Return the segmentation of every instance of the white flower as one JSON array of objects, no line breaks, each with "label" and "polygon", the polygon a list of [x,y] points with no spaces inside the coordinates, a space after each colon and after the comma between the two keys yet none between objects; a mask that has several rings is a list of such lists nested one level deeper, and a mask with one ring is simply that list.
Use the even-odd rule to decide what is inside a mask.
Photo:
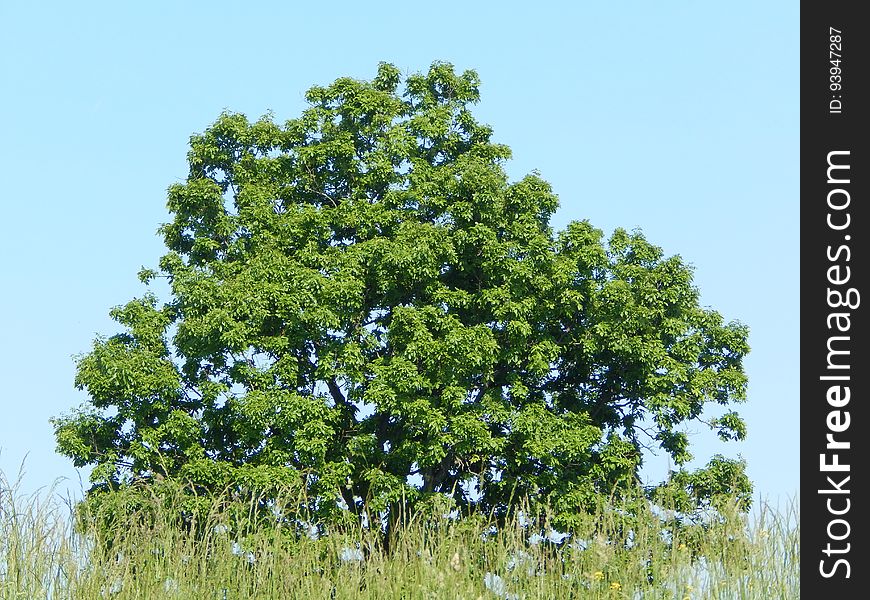
[{"label": "white flower", "polygon": [[487,572],[484,577],[484,586],[494,594],[507,600],[519,600],[518,594],[507,592],[505,582],[499,575]]},{"label": "white flower", "polygon": [[527,539],[531,545],[536,545],[545,540],[555,544],[562,544],[571,534],[556,531],[555,529],[550,529],[548,533],[545,535],[538,533],[533,534]]},{"label": "white flower", "polygon": [[572,544],[572,547],[578,550],[586,550],[590,544],[590,540],[584,539],[575,539]]},{"label": "white flower", "polygon": [[504,581],[499,575],[488,572],[484,575],[484,586],[498,596],[503,596],[506,592]]},{"label": "white flower", "polygon": [[570,536],[570,534],[561,532],[551,529],[547,536],[548,540],[556,544],[561,544],[564,540]]},{"label": "white flower", "polygon": [[341,561],[346,562],[361,562],[365,559],[361,549],[357,548],[344,547],[341,551],[339,556]]},{"label": "white flower", "polygon": [[525,551],[520,550],[513,553],[513,554],[506,563],[506,567],[509,572],[517,568],[521,568],[525,567],[527,574],[530,578],[536,574],[536,562],[533,556]]},{"label": "white flower", "polygon": [[231,552],[235,555],[244,557],[251,565],[257,560],[253,552],[249,551],[246,552],[237,541],[234,541],[232,545]]},{"label": "white flower", "polygon": [[106,590],[105,586],[101,591],[103,596],[107,595],[113,595],[117,594],[121,592],[123,588],[123,580],[118,576]]}]

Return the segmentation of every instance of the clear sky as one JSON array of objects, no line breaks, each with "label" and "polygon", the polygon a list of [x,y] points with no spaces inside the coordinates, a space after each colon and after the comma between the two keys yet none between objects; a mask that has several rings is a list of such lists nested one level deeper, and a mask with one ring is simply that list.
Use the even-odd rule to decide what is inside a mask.
[{"label": "clear sky", "polygon": [[[107,310],[145,292],[135,275],[142,266],[154,267],[163,250],[156,228],[167,220],[165,188],[185,178],[188,137],[205,129],[225,108],[255,119],[271,109],[279,122],[301,113],[305,89],[344,76],[372,78],[379,60],[391,62],[407,73],[425,70],[434,59],[477,70],[483,82],[476,115],[495,129],[495,138],[515,151],[508,169],[514,179],[536,168],[562,198],[553,226],[584,218],[608,233],[616,227],[641,228],[650,240],[694,265],[702,303],[750,326],[752,351],[745,363],[750,382],[748,403],[739,408],[750,426],[746,442],[723,444],[701,433],[691,439],[700,464],[716,452],[746,458],[758,493],[773,502],[794,496],[798,489],[799,78],[798,3],[785,1],[713,3],[697,1],[549,2],[304,2],[75,2],[6,2],[0,3],[0,172],[2,291],[0,295],[0,470],[13,479],[26,454],[24,490],[34,490],[66,477],[60,488],[80,495],[77,471],[56,453],[49,418],[83,403],[87,396],[73,388],[74,355],[88,351],[95,335],[116,332]],[[667,462],[652,460],[649,475],[664,478]]]}]

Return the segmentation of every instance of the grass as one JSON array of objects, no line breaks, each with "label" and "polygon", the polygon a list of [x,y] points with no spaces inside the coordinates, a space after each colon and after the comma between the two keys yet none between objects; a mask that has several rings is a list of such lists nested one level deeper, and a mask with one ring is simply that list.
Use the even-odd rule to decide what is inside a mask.
[{"label": "grass", "polygon": [[751,517],[735,515],[700,538],[682,537],[679,531],[662,536],[662,523],[654,513],[646,514],[627,529],[621,512],[604,507],[587,517],[588,527],[556,544],[545,530],[533,532],[519,519],[497,531],[484,516],[455,520],[436,513],[408,520],[389,554],[383,551],[375,533],[361,526],[315,538],[287,528],[257,529],[244,519],[233,519],[216,503],[202,518],[197,536],[175,525],[173,508],[157,507],[147,520],[140,512],[118,521],[110,532],[73,526],[69,504],[52,493],[25,496],[0,473],[0,600],[193,599],[447,599],[668,599],[795,599],[799,597],[799,531],[796,505],[782,513],[761,505]]}]

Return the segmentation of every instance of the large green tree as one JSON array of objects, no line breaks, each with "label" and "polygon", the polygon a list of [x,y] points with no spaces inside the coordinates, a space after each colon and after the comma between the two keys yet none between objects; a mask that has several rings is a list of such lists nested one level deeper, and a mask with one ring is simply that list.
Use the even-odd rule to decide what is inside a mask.
[{"label": "large green tree", "polygon": [[[557,233],[548,224],[559,203],[550,186],[535,173],[510,183],[503,168],[510,148],[491,142],[492,129],[477,122],[469,109],[479,98],[477,74],[437,62],[427,72],[402,79],[397,68],[383,63],[372,82],[345,78],[307,92],[308,109],[282,126],[267,117],[251,123],[241,114],[223,114],[205,133],[191,137],[188,179],[169,188],[168,205],[172,220],[160,229],[168,249],[156,269],[139,273],[144,282],[164,276],[172,293],[164,304],[151,293],[112,311],[124,332],[96,340],[91,351],[79,359],[76,385],[89,393],[89,404],[54,421],[59,450],[79,466],[94,465],[91,494],[119,489],[134,480],[179,479],[201,489],[303,486],[310,509],[324,519],[341,518],[448,494],[460,505],[505,514],[512,498],[532,497],[551,506],[559,525],[570,528],[572,515],[600,495],[634,491],[645,449],[663,450],[680,466],[690,459],[686,425],[702,422],[726,438],[743,439],[746,428],[736,413],[720,409],[718,419],[704,418],[706,404],[728,405],[745,397],[746,328],[700,306],[689,268],[678,256],[667,257],[638,232],[617,231],[607,240],[586,221],[573,222]],[[749,488],[741,462],[718,458],[696,474],[680,470],[664,489],[695,507],[732,488],[745,495]]]}]

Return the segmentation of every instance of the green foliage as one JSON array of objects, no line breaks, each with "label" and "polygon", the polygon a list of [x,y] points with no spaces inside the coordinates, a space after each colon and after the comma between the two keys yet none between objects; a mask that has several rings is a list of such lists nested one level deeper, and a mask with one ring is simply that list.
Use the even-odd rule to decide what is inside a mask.
[{"label": "green foliage", "polygon": [[[59,600],[222,599],[394,599],[552,598],[682,600],[686,598],[789,600],[799,597],[800,519],[795,505],[782,514],[761,506],[752,519],[730,512],[703,528],[676,528],[649,509],[632,513],[603,499],[591,512],[580,512],[573,536],[559,536],[518,516],[499,524],[478,513],[445,519],[449,498],[434,495],[416,507],[414,517],[406,521],[389,553],[383,549],[376,531],[358,527],[320,537],[281,518],[296,505],[296,496],[279,494],[265,516],[253,502],[237,502],[219,495],[192,497],[167,479],[158,494],[128,494],[129,489],[103,496],[105,501],[130,503],[122,512],[107,504],[87,503],[90,518],[73,528],[62,498],[50,494],[24,497],[0,475],[0,600],[50,598]],[[178,514],[188,511],[193,500],[197,501],[197,528],[179,527]],[[528,511],[527,502],[516,502]]]},{"label": "green foliage", "polygon": [[[168,249],[156,270],[142,269],[142,282],[165,276],[172,292],[165,305],[149,294],[111,312],[125,332],[97,342],[78,362],[77,386],[90,394],[89,406],[54,421],[59,449],[79,466],[94,465],[92,495],[162,478],[179,479],[200,490],[302,489],[304,510],[325,523],[450,496],[456,506],[508,518],[514,497],[531,497],[558,509],[552,523],[569,528],[577,511],[594,503],[597,496],[633,496],[644,450],[659,448],[681,466],[691,458],[685,428],[692,422],[707,423],[724,439],[743,439],[746,427],[734,411],[712,421],[702,420],[708,403],[727,405],[745,399],[746,328],[700,306],[689,268],[678,256],[668,257],[639,232],[616,231],[608,240],[585,220],[554,233],[548,222],[559,203],[550,186],[535,173],[510,183],[503,168],[510,149],[491,141],[492,129],[475,121],[470,108],[479,98],[477,74],[437,62],[427,72],[402,79],[397,68],[383,63],[372,82],[344,78],[307,92],[308,109],[282,126],[268,116],[252,123],[241,114],[223,114],[205,133],[191,137],[188,180],[168,188],[168,207],[173,219],[160,229]],[[685,511],[703,505],[725,491],[749,492],[741,462],[720,461],[715,468],[676,477],[671,488],[682,488]]]}]

